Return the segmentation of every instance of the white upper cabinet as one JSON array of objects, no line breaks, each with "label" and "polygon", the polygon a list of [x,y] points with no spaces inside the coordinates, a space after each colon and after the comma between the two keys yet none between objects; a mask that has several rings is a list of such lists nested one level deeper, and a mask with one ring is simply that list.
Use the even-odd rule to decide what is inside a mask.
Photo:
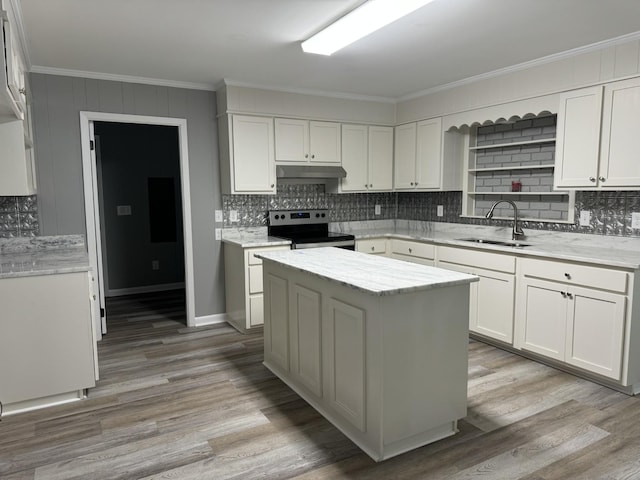
[{"label": "white upper cabinet", "polygon": [[640,188],[640,163],[637,159],[636,149],[638,131],[640,131],[640,79],[637,78],[570,92],[561,95],[558,122],[555,180],[555,188],[605,189]]},{"label": "white upper cabinet", "polygon": [[315,163],[328,165],[341,163],[341,127],[339,123],[275,118],[275,158],[278,163],[303,164]]},{"label": "white upper cabinet", "polygon": [[395,127],[394,190],[410,190],[423,191],[446,190],[460,190],[462,186],[462,153],[455,141],[443,143],[447,138],[443,131],[441,118],[436,118],[403,125]]},{"label": "white upper cabinet", "polygon": [[219,130],[221,161],[221,177],[222,193],[229,194],[239,193],[272,194],[276,192],[275,177],[274,145],[273,118],[236,115],[220,118],[219,124]]},{"label": "white upper cabinet", "polygon": [[357,125],[342,125],[342,165],[347,173],[346,178],[342,179],[340,191],[345,192],[359,192],[388,191],[392,189],[393,166],[393,127],[388,127]]},{"label": "white upper cabinet", "polygon": [[0,50],[1,54],[0,77],[0,122],[5,121],[10,121],[23,118],[26,107],[26,100],[25,69],[24,65],[13,30],[9,21],[7,12],[0,11]]}]

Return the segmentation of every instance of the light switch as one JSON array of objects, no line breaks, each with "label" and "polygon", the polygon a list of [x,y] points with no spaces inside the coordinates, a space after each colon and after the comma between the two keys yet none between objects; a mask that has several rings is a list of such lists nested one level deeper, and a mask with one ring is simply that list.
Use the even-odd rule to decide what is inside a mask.
[{"label": "light switch", "polygon": [[442,217],[444,215],[443,206],[444,205],[437,205],[437,215],[438,217]]},{"label": "light switch", "polygon": [[377,204],[375,206],[375,215],[380,215],[381,213],[381,205]]},{"label": "light switch", "polygon": [[159,260],[152,260],[152,270],[158,270],[160,269]]},{"label": "light switch", "polygon": [[219,223],[223,222],[223,214],[222,210],[215,210],[215,222]]},{"label": "light switch", "polygon": [[590,226],[590,222],[591,212],[587,210],[581,210],[580,213],[580,218],[579,220],[580,226]]},{"label": "light switch", "polygon": [[632,229],[640,229],[640,212],[632,212],[631,216],[632,218],[632,223],[631,225]]},{"label": "light switch", "polygon": [[230,210],[229,213],[229,221],[233,223],[238,222],[238,214],[237,210]]}]

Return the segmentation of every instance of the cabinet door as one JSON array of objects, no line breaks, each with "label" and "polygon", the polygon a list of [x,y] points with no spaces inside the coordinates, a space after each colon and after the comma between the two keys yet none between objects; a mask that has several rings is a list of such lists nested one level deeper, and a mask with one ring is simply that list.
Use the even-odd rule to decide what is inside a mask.
[{"label": "cabinet door", "polygon": [[309,160],[311,163],[332,164],[341,164],[341,127],[340,123],[310,121],[309,124],[309,148],[310,156]]},{"label": "cabinet door", "polygon": [[388,191],[392,189],[393,185],[393,127],[370,126],[368,132],[368,159],[369,191]]},{"label": "cabinet door", "polygon": [[419,122],[417,124],[416,168],[416,187],[419,189],[440,189],[442,185],[442,124],[440,118],[436,118]]},{"label": "cabinet door", "polygon": [[285,372],[289,372],[289,326],[288,303],[288,284],[287,280],[272,274],[265,275],[264,306],[267,307],[264,311],[264,352],[265,362]]},{"label": "cabinet door", "polygon": [[235,192],[275,193],[275,167],[273,145],[273,122],[271,118],[262,117],[240,116],[234,115],[232,123],[234,188]]},{"label": "cabinet door", "polygon": [[478,269],[473,269],[472,274],[479,276],[480,280],[475,284],[477,292],[475,296],[476,308],[475,321],[472,330],[492,338],[511,344],[513,343],[514,304],[515,294],[515,279],[514,275]]},{"label": "cabinet door", "polygon": [[323,366],[326,370],[326,400],[331,409],[349,422],[361,431],[366,431],[365,391],[366,365],[366,312],[331,297],[327,302],[323,321],[326,327],[323,337]]},{"label": "cabinet door", "polygon": [[291,353],[290,370],[293,378],[318,397],[322,397],[321,338],[321,293],[296,284],[291,287],[290,298],[291,321],[290,325]]},{"label": "cabinet door", "polygon": [[303,163],[308,161],[309,155],[309,122],[305,120],[275,118],[275,158],[277,162],[294,162]]},{"label": "cabinet door", "polygon": [[554,283],[536,279],[524,278],[520,287],[519,298],[522,328],[521,348],[564,362],[566,331],[567,305],[566,296],[562,294],[559,285]]},{"label": "cabinet door", "polygon": [[[469,331],[476,332],[478,305],[478,282],[470,283],[469,310]],[[438,268],[441,268],[467,274],[473,274],[473,268],[443,261],[439,261],[437,264]]]},{"label": "cabinet door", "polygon": [[415,189],[416,173],[416,122],[395,127],[394,169],[394,188],[398,190],[411,190]]},{"label": "cabinet door", "polygon": [[627,81],[617,82],[605,87],[603,114],[602,146],[600,158],[599,185],[603,187],[640,187],[640,162],[637,151],[638,147],[638,132],[640,132],[640,79],[632,79]]},{"label": "cabinet door", "polygon": [[597,183],[600,140],[602,97],[602,86],[598,86],[565,93],[560,96],[560,103],[557,121],[557,132],[554,182],[555,188],[568,187],[595,187]]},{"label": "cabinet door", "polygon": [[5,21],[4,29],[5,43],[5,55],[7,79],[7,86],[11,93],[14,100],[22,112],[24,112],[26,105],[25,70],[18,48],[18,44],[13,31],[10,27],[9,23]]},{"label": "cabinet door", "polygon": [[619,381],[621,374],[625,317],[625,296],[588,289],[575,287],[570,287],[568,295],[569,306],[567,324],[567,336],[565,362]]},{"label": "cabinet door", "polygon": [[341,191],[365,191],[369,190],[367,160],[368,162],[368,136],[367,127],[362,125],[342,125],[342,166],[347,171],[347,176],[341,180]]}]

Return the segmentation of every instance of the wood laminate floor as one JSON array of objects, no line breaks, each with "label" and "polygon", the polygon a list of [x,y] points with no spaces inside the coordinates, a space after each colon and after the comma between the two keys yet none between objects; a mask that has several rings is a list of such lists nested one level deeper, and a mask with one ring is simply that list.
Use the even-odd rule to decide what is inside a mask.
[{"label": "wood laminate floor", "polygon": [[191,329],[184,327],[183,296],[167,293],[109,300],[109,333],[99,345],[101,380],[84,401],[3,418],[0,422],[0,478],[4,480],[113,479],[399,479],[479,479],[497,480],[640,479],[640,398],[631,397],[478,342],[469,344],[469,415],[459,423],[459,434],[376,465],[327,421],[262,366],[262,334],[241,335],[225,324]]}]

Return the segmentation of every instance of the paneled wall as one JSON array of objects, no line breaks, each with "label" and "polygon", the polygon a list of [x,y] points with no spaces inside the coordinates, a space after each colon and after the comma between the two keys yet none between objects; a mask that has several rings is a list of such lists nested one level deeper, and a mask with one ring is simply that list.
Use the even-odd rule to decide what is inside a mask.
[{"label": "paneled wall", "polygon": [[86,111],[183,118],[187,119],[187,129],[190,171],[195,288],[195,316],[211,315],[224,312],[224,275],[221,257],[221,243],[213,238],[213,210],[221,208],[218,158],[215,93],[211,92],[50,75],[31,74],[35,143],[35,150],[38,181],[38,207],[41,233],[45,235],[72,234],[85,234],[85,229],[79,111]]}]

